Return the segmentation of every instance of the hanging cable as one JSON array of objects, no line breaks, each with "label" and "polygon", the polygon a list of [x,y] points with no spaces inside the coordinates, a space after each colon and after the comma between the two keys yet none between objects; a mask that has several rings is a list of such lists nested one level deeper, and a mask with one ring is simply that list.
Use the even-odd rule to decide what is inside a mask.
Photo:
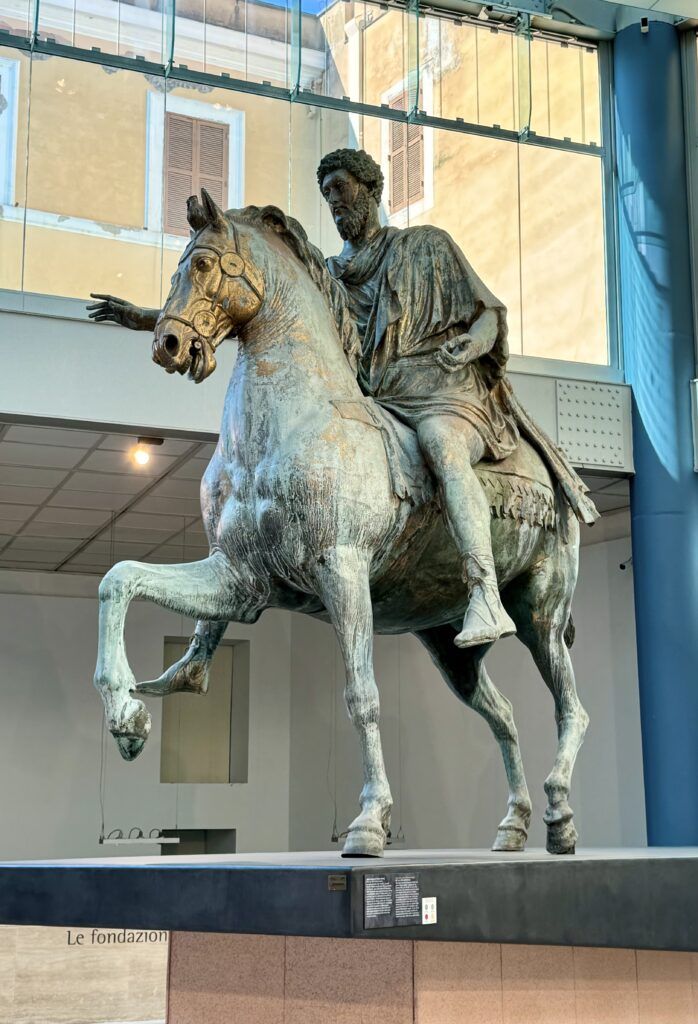
[{"label": "hanging cable", "polygon": [[394,841],[398,843],[405,843],[405,838],[402,821],[403,803],[403,769],[402,746],[402,716],[401,699],[402,679],[401,650],[400,637],[398,634],[397,639],[397,673],[398,677],[397,696],[398,753],[398,786],[399,800],[398,829]]},{"label": "hanging cable", "polygon": [[[333,642],[332,648],[333,662],[333,668],[330,703],[330,723],[326,782],[328,791],[333,807],[333,821],[331,835],[331,843],[338,843],[339,839],[337,803],[337,769],[336,746],[336,694],[338,681],[337,674],[337,653]],[[334,785],[330,784],[330,769],[333,761],[334,772]]]}]

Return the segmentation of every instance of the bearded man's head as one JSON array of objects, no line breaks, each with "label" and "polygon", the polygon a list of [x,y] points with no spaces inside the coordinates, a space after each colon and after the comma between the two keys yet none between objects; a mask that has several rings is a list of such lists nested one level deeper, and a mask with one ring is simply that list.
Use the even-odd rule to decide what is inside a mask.
[{"label": "bearded man's head", "polygon": [[373,208],[378,208],[384,184],[384,177],[380,167],[365,150],[339,149],[323,157],[317,169],[317,179],[322,193],[329,205],[339,233],[343,239],[352,241],[360,238]]}]

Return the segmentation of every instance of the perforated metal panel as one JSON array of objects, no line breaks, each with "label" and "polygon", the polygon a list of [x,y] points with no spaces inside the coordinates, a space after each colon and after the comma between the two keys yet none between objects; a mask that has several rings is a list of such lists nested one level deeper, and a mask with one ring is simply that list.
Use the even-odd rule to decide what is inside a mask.
[{"label": "perforated metal panel", "polygon": [[628,472],[632,472],[631,409],[630,391],[626,386],[562,380],[558,379],[556,383],[558,442],[575,466],[605,468]]}]

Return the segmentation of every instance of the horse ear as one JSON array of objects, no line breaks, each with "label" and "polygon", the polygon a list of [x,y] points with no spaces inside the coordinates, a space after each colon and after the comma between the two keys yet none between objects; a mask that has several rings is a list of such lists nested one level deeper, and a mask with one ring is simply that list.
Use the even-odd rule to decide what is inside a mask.
[{"label": "horse ear", "polygon": [[215,227],[225,227],[226,222],[224,213],[204,187],[201,191],[203,211],[208,224]]},{"label": "horse ear", "polygon": [[264,225],[279,234],[287,233],[289,226],[286,216],[280,208],[272,205],[268,205],[262,209],[261,214]]},{"label": "horse ear", "polygon": [[197,195],[192,195],[187,200],[187,218],[189,225],[194,233],[206,226],[208,222],[207,215]]}]

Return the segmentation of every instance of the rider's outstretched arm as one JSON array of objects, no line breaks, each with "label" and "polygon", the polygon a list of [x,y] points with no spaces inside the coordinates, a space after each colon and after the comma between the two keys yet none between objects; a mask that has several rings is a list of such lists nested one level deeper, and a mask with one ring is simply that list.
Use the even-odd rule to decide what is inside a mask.
[{"label": "rider's outstretched arm", "polygon": [[112,322],[132,330],[153,332],[160,313],[160,309],[151,309],[136,306],[122,299],[110,295],[95,293],[91,293],[91,297],[99,301],[87,305],[88,314],[89,318],[96,322]]}]

